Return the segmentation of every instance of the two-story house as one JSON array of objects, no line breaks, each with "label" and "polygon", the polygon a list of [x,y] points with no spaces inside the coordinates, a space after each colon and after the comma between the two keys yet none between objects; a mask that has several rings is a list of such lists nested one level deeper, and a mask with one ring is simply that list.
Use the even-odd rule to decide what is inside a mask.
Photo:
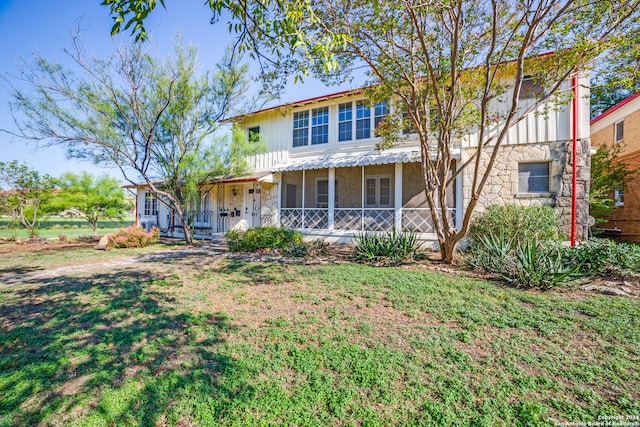
[{"label": "two-story house", "polygon": [[[249,135],[259,136],[268,151],[250,159],[252,170],[248,176],[222,180],[202,186],[204,201],[202,211],[196,221],[196,234],[208,235],[236,228],[246,228],[271,224],[300,229],[304,234],[332,241],[347,241],[361,231],[415,230],[424,240],[434,239],[432,222],[425,196],[418,140],[407,130],[406,140],[391,149],[376,151],[375,146],[380,140],[374,130],[394,106],[390,101],[369,105],[361,90],[350,90],[256,111],[231,120]],[[571,81],[564,82],[562,90],[570,93],[575,90],[576,102],[564,104],[559,108],[545,109],[544,105],[528,114],[510,129],[478,207],[479,213],[490,204],[549,205],[555,207],[568,237],[570,230],[572,213],[576,213],[579,240],[587,233],[589,165],[589,112],[587,79],[581,78],[575,88]],[[170,212],[141,186],[138,190],[139,221],[146,224],[157,223],[165,234],[175,234],[181,232]],[[470,196],[467,183],[473,178],[466,170],[458,177],[448,195],[451,217],[458,225]],[[472,133],[457,141],[454,153],[457,165],[463,164],[475,150],[478,136]],[[571,155],[574,138],[577,149],[578,176],[574,182]],[[522,90],[522,112],[534,102],[529,91]],[[572,191],[577,194],[577,208],[571,204]]]},{"label": "two-story house", "polygon": [[[632,169],[640,169],[640,92],[637,92],[602,113],[591,121],[591,127],[592,143],[594,147],[620,145],[621,150],[617,160],[627,165]],[[625,188],[613,189],[613,196],[617,207],[609,217],[607,222],[599,225],[599,227],[609,230],[612,236],[618,236],[625,240],[640,241],[640,176],[636,176],[629,182],[625,183]]]}]

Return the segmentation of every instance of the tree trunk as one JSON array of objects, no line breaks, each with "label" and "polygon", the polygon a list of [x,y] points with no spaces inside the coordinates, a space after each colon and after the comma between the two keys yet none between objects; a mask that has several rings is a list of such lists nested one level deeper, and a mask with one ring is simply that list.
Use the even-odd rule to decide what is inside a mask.
[{"label": "tree trunk", "polygon": [[188,221],[184,217],[183,215],[182,227],[186,245],[190,245],[193,243],[192,240],[191,230],[189,226]]}]

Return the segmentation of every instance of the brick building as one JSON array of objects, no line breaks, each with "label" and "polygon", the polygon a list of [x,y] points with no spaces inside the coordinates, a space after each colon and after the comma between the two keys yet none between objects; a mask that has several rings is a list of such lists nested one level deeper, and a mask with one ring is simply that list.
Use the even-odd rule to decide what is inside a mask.
[{"label": "brick building", "polygon": [[[622,148],[619,157],[619,161],[623,162],[632,168],[640,169],[640,92],[637,92],[609,109],[591,121],[591,141],[594,148],[605,145],[621,144]],[[617,235],[624,240],[640,241],[640,175],[631,181],[626,183],[624,190],[615,188],[613,196],[618,207],[608,218],[607,222],[599,225],[613,235]]]}]

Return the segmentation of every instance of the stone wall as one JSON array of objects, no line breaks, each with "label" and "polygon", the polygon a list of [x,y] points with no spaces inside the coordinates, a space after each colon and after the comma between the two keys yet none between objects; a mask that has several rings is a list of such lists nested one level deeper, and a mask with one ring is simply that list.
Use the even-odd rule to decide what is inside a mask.
[{"label": "stone wall", "polygon": [[[540,206],[544,205],[553,207],[558,214],[563,233],[569,239],[571,224],[572,174],[571,153],[571,141],[560,141],[549,143],[506,145],[502,147],[475,210],[475,214],[482,213],[488,206],[496,204],[514,204],[520,206]],[[576,236],[578,240],[586,240],[588,233],[588,194],[590,178],[590,141],[587,139],[578,141],[577,157],[578,161],[577,194],[578,195]],[[550,191],[546,193],[532,193],[522,194],[518,192],[518,163],[550,161]],[[463,184],[464,204],[467,205],[471,197],[471,184],[473,180],[473,168],[469,167],[464,173]],[[462,163],[476,150],[467,149],[462,152]],[[490,153],[484,152],[481,167],[486,167]]]}]

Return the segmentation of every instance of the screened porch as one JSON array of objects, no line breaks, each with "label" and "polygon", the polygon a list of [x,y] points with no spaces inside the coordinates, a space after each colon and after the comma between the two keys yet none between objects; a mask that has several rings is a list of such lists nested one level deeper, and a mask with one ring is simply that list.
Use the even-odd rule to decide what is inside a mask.
[{"label": "screened porch", "polygon": [[[282,172],[280,191],[280,224],[286,227],[307,230],[329,230],[359,232],[364,231],[396,231],[410,230],[421,233],[433,233],[434,229],[424,193],[423,181],[418,162],[302,170]],[[448,197],[449,206],[455,206],[456,192],[454,184]],[[455,223],[456,211],[454,207],[449,210],[450,219]]]}]

